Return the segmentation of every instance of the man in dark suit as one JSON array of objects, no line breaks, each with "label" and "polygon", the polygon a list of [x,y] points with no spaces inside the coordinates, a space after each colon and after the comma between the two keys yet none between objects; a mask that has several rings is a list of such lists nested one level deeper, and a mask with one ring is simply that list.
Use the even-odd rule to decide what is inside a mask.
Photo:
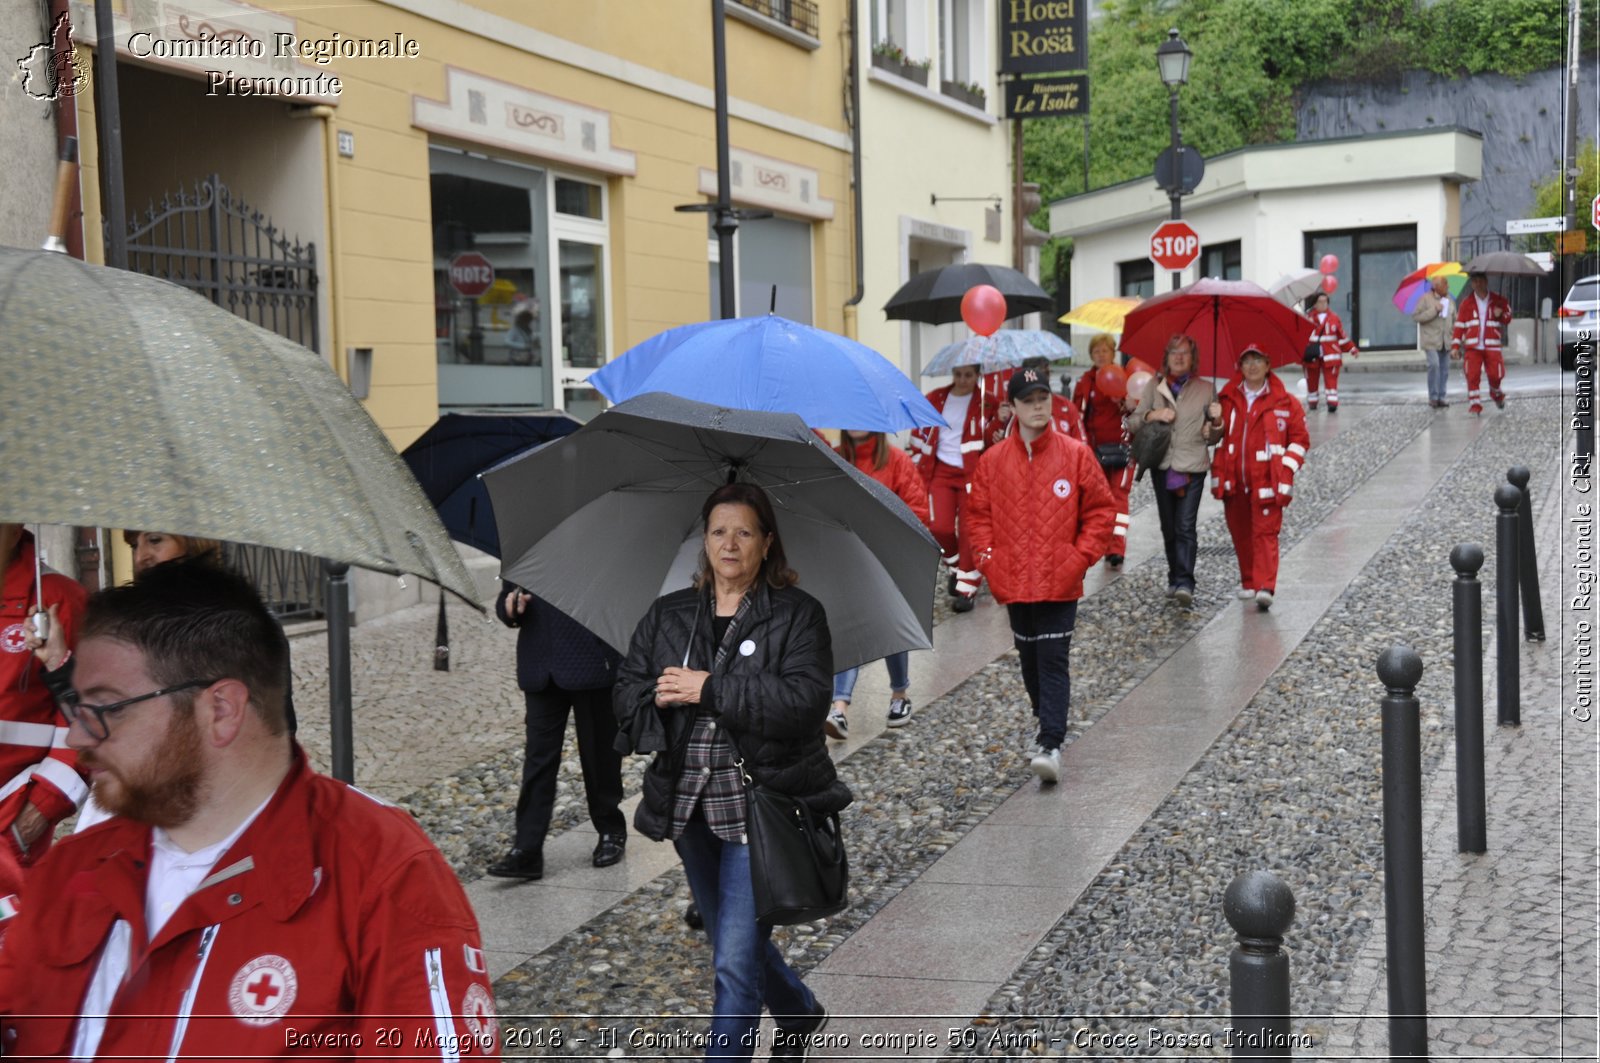
[{"label": "man in dark suit", "polygon": [[573,716],[589,815],[600,838],[593,852],[594,867],[612,866],[623,858],[626,839],[625,819],[619,807],[622,799],[621,755],[612,748],[618,731],[611,701],[619,655],[575,620],[520,587],[505,583],[495,609],[502,622],[519,629],[517,652],[518,683],[526,698],[526,750],[512,850],[485,870],[490,876],[529,880],[543,877],[542,847],[550,822],[569,710]]}]

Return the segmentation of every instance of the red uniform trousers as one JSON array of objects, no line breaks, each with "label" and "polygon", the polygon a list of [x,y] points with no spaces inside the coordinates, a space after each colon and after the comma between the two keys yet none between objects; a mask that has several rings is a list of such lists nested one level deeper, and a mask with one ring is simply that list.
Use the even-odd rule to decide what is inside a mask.
[{"label": "red uniform trousers", "polygon": [[930,530],[938,543],[944,560],[957,578],[957,593],[969,596],[976,594],[981,580],[973,557],[958,528],[960,513],[968,496],[966,470],[935,460],[933,477],[929,485]]},{"label": "red uniform trousers", "polygon": [[1130,522],[1129,509],[1129,498],[1137,470],[1135,463],[1130,459],[1129,464],[1121,469],[1101,467],[1114,499],[1116,510],[1112,539],[1107,551],[1107,555],[1126,556],[1127,535]]},{"label": "red uniform trousers", "polygon": [[1256,591],[1263,590],[1274,592],[1279,564],[1279,536],[1282,525],[1283,509],[1280,505],[1251,498],[1243,491],[1223,498],[1225,519],[1233,540],[1241,575],[1242,588]]},{"label": "red uniform trousers", "polygon": [[1338,405],[1338,382],[1342,366],[1342,360],[1334,361],[1318,360],[1303,363],[1306,382],[1308,403],[1314,406],[1318,400],[1321,382],[1325,382],[1328,394],[1327,398],[1330,404]]},{"label": "red uniform trousers", "polygon": [[1467,347],[1464,351],[1464,371],[1470,403],[1481,408],[1480,373],[1486,373],[1488,378],[1490,398],[1498,403],[1505,398],[1501,386],[1504,375],[1503,352],[1499,349],[1483,349]]}]

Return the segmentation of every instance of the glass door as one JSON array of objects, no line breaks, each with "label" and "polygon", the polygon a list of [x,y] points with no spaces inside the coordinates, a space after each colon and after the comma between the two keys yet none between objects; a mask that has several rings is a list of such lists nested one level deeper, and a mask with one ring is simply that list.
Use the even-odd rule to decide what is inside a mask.
[{"label": "glass door", "polygon": [[555,246],[553,269],[557,278],[558,299],[556,376],[558,389],[555,405],[584,421],[603,410],[606,400],[588,384],[588,376],[612,357],[608,323],[609,293],[607,259],[609,239],[606,224],[606,190],[604,185],[571,177],[556,177],[555,211],[551,223]]},{"label": "glass door", "polygon": [[1330,298],[1330,308],[1340,317],[1351,340],[1362,349],[1404,349],[1414,347],[1417,335],[1412,320],[1394,308],[1391,299],[1402,277],[1417,268],[1416,226],[1410,225],[1332,233],[1315,233],[1306,235],[1307,265],[1317,269],[1324,255],[1333,254],[1340,260],[1335,276],[1340,283]]}]

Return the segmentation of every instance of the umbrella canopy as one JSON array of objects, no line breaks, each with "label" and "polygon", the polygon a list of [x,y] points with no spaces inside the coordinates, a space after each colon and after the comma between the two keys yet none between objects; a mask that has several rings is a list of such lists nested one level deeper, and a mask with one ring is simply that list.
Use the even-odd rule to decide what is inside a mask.
[{"label": "umbrella canopy", "polygon": [[1458,262],[1437,262],[1425,265],[1409,274],[1400,281],[1392,300],[1397,309],[1406,314],[1412,313],[1423,294],[1430,289],[1432,280],[1437,277],[1443,277],[1446,281],[1451,298],[1458,299],[1468,284],[1468,277]]},{"label": "umbrella canopy", "polygon": [[771,496],[788,560],[801,577],[801,587],[824,604],[832,636],[836,671],[900,651],[931,646],[933,586],[939,548],[925,528],[893,493],[842,460],[795,415],[729,409],[653,393],[621,403],[567,437],[485,473],[504,552],[504,578],[537,593],[624,653],[637,623],[657,596],[689,585],[701,548],[700,507],[713,489],[735,479],[760,485]]},{"label": "umbrella canopy", "polygon": [[1143,301],[1137,297],[1108,297],[1082,303],[1057,319],[1059,323],[1078,326],[1104,332],[1122,332],[1127,313]]},{"label": "umbrella canopy", "polygon": [[472,580],[429,502],[378,426],[317,354],[220,308],[198,295],[161,279],[84,263],[59,253],[0,248],[0,373],[6,398],[0,412],[0,520],[161,530],[300,552],[386,572],[419,574],[476,603]]},{"label": "umbrella canopy", "polygon": [[1054,304],[1048,293],[1019,271],[1004,266],[981,263],[962,263],[917,274],[896,291],[883,308],[890,320],[905,320],[936,324],[954,323],[962,320],[961,301],[968,290],[979,285],[991,285],[1006,297],[1008,319],[1032,312],[1052,310]]},{"label": "umbrella canopy", "polygon": [[1238,353],[1248,344],[1257,344],[1268,356],[1275,368],[1298,363],[1313,329],[1311,321],[1251,282],[1204,278],[1190,285],[1149,298],[1127,316],[1120,350],[1159,367],[1170,336],[1181,333],[1191,335],[1198,345],[1197,371],[1206,376],[1229,376],[1233,372]]},{"label": "umbrella canopy", "polygon": [[443,416],[401,454],[452,538],[499,558],[500,549],[488,496],[479,474],[513,457],[577,430],[582,423],[562,411],[545,411],[520,415],[487,415],[452,413]]},{"label": "umbrella canopy", "polygon": [[1479,254],[1469,261],[1464,268],[1467,273],[1490,273],[1519,275],[1542,276],[1546,275],[1546,270],[1526,255],[1508,251],[1498,251]]},{"label": "umbrella canopy", "polygon": [[888,431],[945,425],[943,419],[898,367],[870,348],[847,338],[770,314],[761,317],[728,319],[694,324],[668,330],[635,347],[591,375],[588,382],[615,404],[649,392],[664,392],[712,404],[750,410],[797,413],[811,427]]},{"label": "umbrella canopy", "polygon": [[1045,357],[1053,360],[1073,357],[1073,348],[1054,333],[1040,330],[1023,330],[1003,329],[988,337],[975,336],[942,347],[922,371],[922,376],[934,376],[948,373],[957,366],[976,365],[984,374],[1018,366],[1031,357]]},{"label": "umbrella canopy", "polygon": [[1313,294],[1321,289],[1323,275],[1319,270],[1310,268],[1299,268],[1284,274],[1267,286],[1268,293],[1286,305],[1295,309]]}]

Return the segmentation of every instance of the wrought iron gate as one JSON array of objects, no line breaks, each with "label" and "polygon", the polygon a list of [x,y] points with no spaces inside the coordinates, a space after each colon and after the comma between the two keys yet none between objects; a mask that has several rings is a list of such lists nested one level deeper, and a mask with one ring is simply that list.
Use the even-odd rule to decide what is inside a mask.
[{"label": "wrought iron gate", "polygon": [[[181,188],[131,221],[128,236],[128,269],[168,280],[199,293],[226,310],[315,351],[319,344],[317,286],[314,245],[283,234],[266,216],[234,197],[215,173],[186,191]],[[318,558],[245,544],[227,544],[227,562],[252,580],[276,615],[283,619],[324,616],[322,570]]]}]

